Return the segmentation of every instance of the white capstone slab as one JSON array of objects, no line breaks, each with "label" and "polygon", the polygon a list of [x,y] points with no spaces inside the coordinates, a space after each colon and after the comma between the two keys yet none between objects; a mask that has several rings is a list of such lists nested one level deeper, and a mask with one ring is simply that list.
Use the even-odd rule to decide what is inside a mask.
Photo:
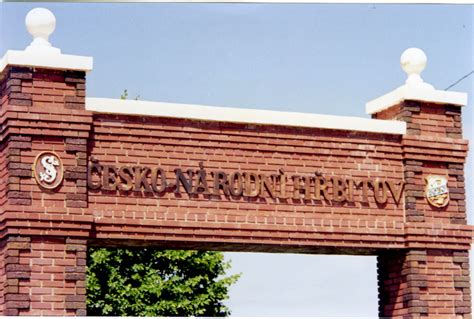
[{"label": "white capstone slab", "polygon": [[93,58],[91,57],[71,55],[61,54],[60,53],[54,54],[47,53],[43,54],[30,50],[26,51],[8,50],[0,61],[0,73],[9,65],[34,67],[54,69],[67,70],[83,71],[87,72],[92,70],[93,66]]},{"label": "white capstone slab", "polygon": [[374,114],[389,108],[406,100],[410,100],[441,104],[448,104],[460,106],[465,106],[467,103],[467,93],[428,89],[421,88],[408,85],[404,85],[391,92],[366,103],[366,114]]},{"label": "white capstone slab", "polygon": [[121,114],[143,116],[154,116],[185,119],[230,122],[235,123],[269,125],[275,125],[291,127],[301,127],[357,131],[402,135],[406,133],[406,123],[402,121],[382,120],[353,117],[315,114],[308,113],[288,112],[252,109],[209,106],[143,101],[100,98],[86,98],[86,110],[101,113]]}]

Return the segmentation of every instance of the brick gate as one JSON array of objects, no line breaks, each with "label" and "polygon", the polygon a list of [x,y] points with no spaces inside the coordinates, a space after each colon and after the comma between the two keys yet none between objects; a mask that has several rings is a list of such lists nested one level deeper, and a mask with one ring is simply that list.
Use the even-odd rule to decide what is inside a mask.
[{"label": "brick gate", "polygon": [[0,121],[1,125],[0,178],[1,217],[0,290],[1,315],[85,315],[85,271],[87,246],[151,246],[181,249],[367,255],[377,255],[380,316],[397,317],[437,316],[471,318],[471,300],[468,257],[473,229],[466,222],[464,167],[469,143],[461,137],[461,107],[467,103],[467,94],[436,90],[421,79],[420,74],[427,61],[422,50],[408,49],[402,56],[402,67],[408,75],[406,83],[397,89],[367,104],[367,111],[373,119],[122,100],[86,98],[86,73],[92,69],[92,58],[63,54],[48,43],[48,35],[54,31],[54,17],[49,11],[34,9],[25,20],[34,41],[24,51],[7,51],[0,63]]}]

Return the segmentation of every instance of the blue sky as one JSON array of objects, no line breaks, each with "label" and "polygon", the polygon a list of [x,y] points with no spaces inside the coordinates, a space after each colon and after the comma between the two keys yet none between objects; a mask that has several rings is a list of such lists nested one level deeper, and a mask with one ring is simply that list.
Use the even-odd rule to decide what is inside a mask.
[{"label": "blue sky", "polygon": [[[24,17],[31,8],[42,6],[54,11],[58,27],[49,40],[67,54],[94,56],[94,70],[88,75],[87,92],[88,97],[119,97],[124,89],[128,89],[130,96],[140,95],[140,99],[170,102],[256,108],[365,117],[365,103],[402,85],[406,78],[399,65],[400,54],[407,48],[414,46],[423,49],[428,57],[428,65],[422,77],[438,89],[443,89],[473,69],[473,5],[291,4],[77,4],[3,3],[0,7],[0,54],[9,49],[24,49],[31,40],[24,26]],[[241,280],[232,290],[229,305],[236,316],[254,315],[259,316],[298,315],[315,316],[377,316],[377,301],[375,257],[228,253],[234,264],[234,271],[243,273]],[[463,109],[464,137],[472,139],[473,133],[472,75],[451,90],[469,92],[469,104]],[[468,209],[472,214],[472,178],[468,182]],[[472,156],[466,173],[472,175]]]}]

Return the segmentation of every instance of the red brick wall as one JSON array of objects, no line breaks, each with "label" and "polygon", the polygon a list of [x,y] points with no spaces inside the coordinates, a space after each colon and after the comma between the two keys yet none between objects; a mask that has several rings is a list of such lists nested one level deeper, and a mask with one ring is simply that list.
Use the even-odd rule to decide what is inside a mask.
[{"label": "red brick wall", "polygon": [[461,107],[457,106],[421,102],[408,100],[381,112],[373,114],[373,118],[380,119],[393,119],[407,121],[407,135],[428,135],[433,138],[440,137],[447,137],[459,139],[462,138],[461,111]]},{"label": "red brick wall", "polygon": [[386,251],[379,255],[377,260],[379,287],[379,317],[416,317],[421,316],[442,318],[457,318],[470,317],[471,309],[471,299],[468,257],[468,251],[430,250],[415,250],[394,252]]},{"label": "red brick wall", "polygon": [[[470,290],[467,254],[472,238],[472,228],[466,224],[463,165],[467,150],[467,141],[463,140],[460,131],[460,108],[408,101],[379,113],[374,117],[407,121],[408,130],[405,136],[335,130],[212,122],[141,116],[94,114],[84,109],[85,73],[11,67],[0,74],[0,133],[2,138],[0,152],[0,228],[2,239],[0,246],[0,310],[2,314],[80,315],[85,313],[85,251],[88,244],[117,246],[150,245],[164,247],[253,251],[358,254],[378,255],[380,314],[389,316],[458,315],[470,314]],[[153,194],[142,192],[92,190],[87,188],[88,161],[97,161],[102,165],[159,167],[167,171],[169,180],[174,179],[174,168],[198,170],[201,161],[207,171],[244,171],[272,175],[283,169],[289,178],[293,175],[351,178],[356,181],[376,178],[405,183],[401,201],[396,204],[389,192],[386,204],[377,204],[370,186],[368,203],[361,203],[361,189],[354,189],[354,201],[337,202],[333,200],[271,198],[266,192],[260,197],[213,195],[188,195],[182,188],[180,193]],[[32,176],[32,162],[40,151],[54,151],[63,160],[65,180],[56,191],[42,191]],[[448,175],[451,203],[445,208],[439,209],[427,204],[424,193],[424,178],[430,174]],[[206,179],[212,192],[213,178],[209,173]]]},{"label": "red brick wall", "polygon": [[20,254],[20,263],[30,265],[31,273],[29,278],[20,282],[19,289],[19,293],[30,296],[30,307],[25,309],[20,309],[19,315],[85,315],[85,281],[86,247],[84,241],[76,242],[62,238],[56,238],[46,239],[39,237],[33,237],[31,240],[31,249]]},{"label": "red brick wall", "polygon": [[85,315],[85,281],[86,247],[84,240],[67,239],[58,237],[51,238],[37,237],[10,237],[2,243],[2,258],[0,275],[2,286],[2,293],[0,301],[2,306],[2,315],[27,315],[31,316],[42,315],[48,316],[59,315]]},{"label": "red brick wall", "polygon": [[[259,126],[124,116],[95,115],[94,120],[94,131],[90,140],[90,152],[102,164],[160,167],[169,172],[168,179],[173,179],[175,168],[199,170],[198,164],[202,161],[207,171],[220,170],[230,173],[234,171],[251,171],[268,175],[277,173],[282,167],[288,175],[314,175],[317,171],[326,176],[352,177],[357,180],[365,178],[387,178],[399,182],[402,178],[402,168],[400,137],[396,136],[312,129],[298,129],[267,126]],[[195,196],[191,198],[184,191],[179,195],[168,193],[162,196],[141,193],[89,192],[89,208],[94,214],[97,238],[137,239],[181,241],[189,243],[199,241],[282,245],[311,250],[327,247],[342,246],[363,248],[398,244],[392,236],[401,233],[403,218],[402,203],[396,205],[390,196],[386,205],[378,205],[371,195],[368,204],[361,204],[360,191],[355,190],[355,203],[341,203],[312,200],[283,200],[268,198],[227,198],[222,194],[218,196]],[[212,177],[208,173],[208,184],[212,186]],[[270,250],[271,246],[259,249]]]}]

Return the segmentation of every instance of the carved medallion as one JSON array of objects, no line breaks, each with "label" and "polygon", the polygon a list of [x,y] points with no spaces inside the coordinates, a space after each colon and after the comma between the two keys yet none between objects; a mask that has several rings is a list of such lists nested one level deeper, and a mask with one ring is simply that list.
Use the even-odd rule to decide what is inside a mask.
[{"label": "carved medallion", "polygon": [[45,151],[38,154],[33,165],[34,176],[37,182],[42,188],[49,189],[54,189],[58,187],[61,183],[64,175],[63,170],[63,165],[61,160],[57,154],[53,152],[49,151]]},{"label": "carved medallion", "polygon": [[446,176],[430,175],[425,178],[426,182],[425,195],[429,203],[434,206],[439,208],[447,206],[449,199],[449,192],[447,184],[448,182]]}]

